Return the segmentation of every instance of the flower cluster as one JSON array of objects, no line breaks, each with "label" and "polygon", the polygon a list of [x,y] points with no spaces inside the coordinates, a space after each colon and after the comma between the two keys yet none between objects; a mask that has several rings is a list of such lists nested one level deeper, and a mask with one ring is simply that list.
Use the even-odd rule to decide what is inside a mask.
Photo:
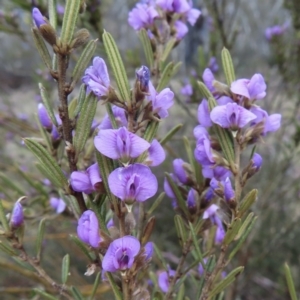
[{"label": "flower cluster", "polygon": [[282,25],[276,25],[266,28],[265,33],[265,38],[269,41],[270,41],[274,38],[278,36],[280,36],[287,30],[289,26],[288,23],[286,23]]},{"label": "flower cluster", "polygon": [[[170,27],[172,32],[178,41],[180,40],[187,34],[188,30],[187,22],[192,26],[194,26],[201,13],[200,10],[193,8],[192,1],[180,0],[158,0],[154,1],[144,1],[139,3],[131,10],[129,14],[128,21],[131,27],[136,30],[139,30],[143,28],[147,30],[150,38],[154,37],[158,32],[163,33],[164,30],[162,28],[163,22],[159,22],[165,19]],[[157,22],[158,26],[155,26]]]}]

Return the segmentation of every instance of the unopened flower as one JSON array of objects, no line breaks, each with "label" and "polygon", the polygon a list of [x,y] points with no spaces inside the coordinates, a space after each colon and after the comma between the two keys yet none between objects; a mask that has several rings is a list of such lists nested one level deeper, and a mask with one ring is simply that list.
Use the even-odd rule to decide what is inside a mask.
[{"label": "unopened flower", "polygon": [[24,219],[23,208],[20,202],[16,202],[13,208],[10,221],[11,225],[16,228],[21,226],[23,223]]},{"label": "unopened flower", "polygon": [[214,73],[218,72],[219,68],[216,57],[211,57],[209,61],[208,68]]},{"label": "unopened flower", "polygon": [[[164,182],[164,190],[167,196],[172,199],[176,199],[176,195],[175,195],[171,186],[168,181],[167,177],[165,177]],[[181,185],[181,184],[178,179],[175,175],[171,173],[172,174],[169,174],[171,178],[176,185]]]},{"label": "unopened flower", "polygon": [[232,83],[230,89],[234,94],[240,95],[248,99],[253,100],[258,100],[263,99],[266,95],[266,84],[262,75],[260,74],[254,74],[250,80],[248,79],[240,79],[233,82]]},{"label": "unopened flower", "polygon": [[112,193],[121,200],[126,202],[130,204],[135,201],[139,202],[143,202],[155,195],[157,191],[158,185],[155,175],[151,172],[150,168],[144,165],[140,164],[134,164],[127,167],[121,167],[116,169],[109,175],[108,180],[109,186]]},{"label": "unopened flower", "polygon": [[152,103],[153,112],[157,114],[161,118],[166,118],[168,115],[168,110],[174,103],[174,93],[168,88],[164,89],[160,92],[158,94],[150,80],[149,82],[149,91],[150,95],[148,98]]},{"label": "unopened flower", "polygon": [[175,271],[170,269],[171,270],[161,272],[158,277],[158,284],[161,290],[165,293],[167,292],[169,288],[170,282],[175,275],[176,273]]},{"label": "unopened flower", "polygon": [[204,165],[202,169],[202,174],[204,178],[214,178],[218,180],[219,181],[221,181],[230,176],[231,174],[230,170],[226,169],[225,167],[219,166],[214,166]]},{"label": "unopened flower", "polygon": [[178,158],[173,160],[173,165],[174,173],[177,177],[181,183],[186,184],[190,181],[189,180],[188,174],[184,167],[184,164],[186,164],[182,159]]},{"label": "unopened flower", "polygon": [[147,152],[147,156],[144,162],[142,162],[150,166],[157,166],[161,164],[165,159],[166,155],[164,150],[160,143],[155,139],[153,139]]},{"label": "unopened flower", "polygon": [[111,218],[106,225],[107,229],[108,228],[115,226],[114,223],[114,222],[113,218]]},{"label": "unopened flower", "polygon": [[98,247],[100,242],[101,242],[101,238],[99,234],[99,227],[98,220],[96,215],[93,211],[89,210],[86,210],[79,219],[78,221],[77,232],[79,238],[84,242],[95,248],[97,248]]},{"label": "unopened flower", "polygon": [[176,38],[177,40],[181,40],[188,32],[188,28],[186,24],[183,22],[179,20],[175,21],[174,25],[176,32]]},{"label": "unopened flower", "polygon": [[131,27],[135,30],[139,30],[143,28],[147,29],[147,28],[153,24],[155,18],[158,17],[158,13],[155,8],[151,5],[144,4],[142,3],[138,3],[135,8],[129,12],[128,22]]},{"label": "unopened flower", "polygon": [[66,208],[66,204],[64,200],[60,198],[52,197],[50,199],[50,206],[54,209],[57,214],[59,214],[63,212]]},{"label": "unopened flower", "polygon": [[149,86],[150,75],[150,71],[148,67],[144,66],[141,66],[136,72],[136,77],[140,84],[140,87],[141,91],[146,92],[148,92]]},{"label": "unopened flower", "polygon": [[124,236],[124,237],[114,240],[109,246],[106,253],[103,258],[102,265],[103,270],[110,272],[115,272],[119,270],[123,271],[131,268],[134,262],[135,257],[138,255],[141,246],[139,240],[132,236]]},{"label": "unopened flower", "polygon": [[261,156],[257,153],[254,153],[252,159],[251,158],[253,165],[252,163],[252,167],[253,167],[258,171],[261,167],[263,160]]},{"label": "unopened flower", "polygon": [[235,196],[235,192],[232,187],[231,182],[228,176],[223,183],[224,187],[224,193],[225,199],[226,201],[230,201],[234,200]]},{"label": "unopened flower", "polygon": [[46,22],[43,15],[41,13],[39,9],[35,7],[36,8],[33,8],[32,12],[32,16],[34,23],[38,28],[42,25],[46,24]]},{"label": "unopened flower", "polygon": [[135,158],[137,157],[150,147],[150,145],[147,141],[133,133],[129,132],[126,127],[123,127],[118,129],[114,129],[100,130],[98,134],[94,139],[94,143],[97,150],[104,155],[110,158],[115,159],[124,159]]},{"label": "unopened flower", "polygon": [[215,78],[212,71],[208,68],[206,68],[203,73],[202,76],[203,81],[206,86],[212,93],[216,91],[214,85],[213,87],[213,82],[215,79]]},{"label": "unopened flower", "polygon": [[189,5],[188,1],[184,0],[157,0],[156,3],[159,7],[166,11],[181,14],[185,13],[190,10],[191,6]]},{"label": "unopened flower", "polygon": [[279,36],[283,34],[287,29],[288,28],[288,24],[286,23],[282,25],[275,25],[271,27],[268,27],[265,31],[265,36],[268,41],[272,40],[275,36]]},{"label": "unopened flower", "polygon": [[48,113],[45,107],[42,103],[39,103],[38,106],[38,117],[42,126],[47,129],[50,130],[52,129],[52,125],[53,125]]},{"label": "unopened flower", "polygon": [[208,101],[205,99],[204,98],[198,107],[198,115],[197,113],[198,120],[201,125],[205,127],[210,127],[212,126],[212,122],[210,116],[210,110],[208,105]]},{"label": "unopened flower", "polygon": [[197,205],[198,192],[195,189],[191,188],[188,194],[187,199],[187,205],[189,209],[194,209]]},{"label": "unopened flower", "polygon": [[181,94],[187,96],[191,96],[193,93],[193,88],[191,84],[189,83],[188,83],[182,87],[181,90]]},{"label": "unopened flower", "polygon": [[[128,120],[127,122],[126,113],[124,109],[114,105],[112,107],[113,116],[114,115],[117,126],[120,127],[127,126]],[[113,127],[109,117],[107,113],[98,127],[100,129],[113,129]]]},{"label": "unopened flower", "polygon": [[194,26],[196,22],[200,16],[201,15],[201,11],[197,9],[193,8],[191,8],[186,14],[187,21],[189,22],[191,26]]},{"label": "unopened flower", "polygon": [[211,143],[209,137],[203,134],[197,141],[196,147],[194,151],[194,155],[198,163],[199,163],[203,166],[210,166],[216,163],[215,162],[215,161],[211,147]]},{"label": "unopened flower", "polygon": [[233,130],[237,130],[237,129],[245,127],[249,122],[254,120],[255,118],[256,120],[256,115],[250,111],[239,105],[235,103],[227,103],[229,104],[214,107],[210,114],[211,120],[215,123],[219,125],[224,128],[230,128]]},{"label": "unopened flower", "polygon": [[87,86],[87,93],[93,92],[99,98],[108,94],[110,85],[110,81],[108,72],[107,67],[105,61],[101,58],[96,56],[93,60],[93,65],[87,68],[85,72],[85,74],[82,78],[82,82]]},{"label": "unopened flower", "polygon": [[153,254],[154,249],[153,244],[152,242],[147,242],[144,247],[145,249],[145,256],[147,257],[145,257],[147,261],[151,259]]}]

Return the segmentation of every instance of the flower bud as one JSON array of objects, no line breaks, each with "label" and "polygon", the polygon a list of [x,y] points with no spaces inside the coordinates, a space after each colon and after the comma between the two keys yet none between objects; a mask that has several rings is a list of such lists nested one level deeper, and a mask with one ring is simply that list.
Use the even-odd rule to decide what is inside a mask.
[{"label": "flower bud", "polygon": [[152,257],[154,249],[153,244],[152,242],[147,242],[144,247],[145,249],[145,255],[146,261],[150,260]]},{"label": "flower bud", "polygon": [[11,226],[15,228],[20,227],[23,223],[24,219],[23,208],[20,202],[16,202],[13,209],[10,222],[11,222]]},{"label": "flower bud", "polygon": [[261,156],[257,153],[254,153],[254,154],[252,158],[252,167],[256,169],[258,171],[261,167],[263,161]]},{"label": "flower bud", "polygon": [[34,22],[36,26],[36,27],[40,28],[40,26],[46,24],[46,22],[44,16],[43,16],[38,8],[33,8],[32,13],[32,17]]},{"label": "flower bud", "polygon": [[89,31],[88,30],[83,28],[79,30],[75,33],[74,38],[71,45],[71,48],[75,48],[74,49],[84,45],[88,42],[90,35]]},{"label": "flower bud", "polygon": [[189,184],[191,180],[190,179],[186,170],[185,165],[189,166],[189,165],[185,163],[182,159],[178,158],[173,161],[173,166],[174,172],[177,177],[181,183],[185,184]]},{"label": "flower bud", "polygon": [[136,78],[139,83],[140,87],[140,90],[143,92],[148,92],[149,86],[150,75],[150,71],[148,67],[145,66],[141,66],[136,72]]},{"label": "flower bud", "polygon": [[51,120],[45,107],[42,103],[39,103],[38,106],[38,117],[42,126],[48,130],[51,131],[53,125]]}]

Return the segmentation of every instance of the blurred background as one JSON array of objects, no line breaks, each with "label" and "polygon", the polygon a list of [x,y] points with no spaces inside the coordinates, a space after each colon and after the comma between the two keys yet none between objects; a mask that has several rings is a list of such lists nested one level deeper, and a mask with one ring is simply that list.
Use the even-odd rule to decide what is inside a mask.
[{"label": "blurred background", "polygon": [[[245,191],[254,187],[259,190],[259,198],[252,210],[259,216],[255,227],[240,253],[230,267],[247,264],[244,272],[231,287],[229,299],[271,299],[275,300],[289,299],[283,272],[283,264],[288,261],[295,279],[296,289],[300,290],[299,276],[300,272],[300,204],[299,194],[300,158],[299,148],[300,136],[299,106],[300,102],[300,0],[251,0],[194,0],[194,6],[202,10],[202,15],[186,37],[172,53],[172,59],[184,61],[180,70],[170,84],[176,95],[176,104],[170,112],[171,117],[163,121],[159,133],[160,137],[178,123],[183,123],[183,127],[167,146],[168,158],[155,172],[162,183],[164,172],[172,172],[172,159],[178,157],[187,158],[182,146],[182,135],[193,139],[192,130],[197,124],[196,111],[200,99],[195,90],[190,96],[180,90],[196,78],[200,78],[205,67],[213,67],[217,79],[223,82],[220,57],[221,50],[224,46],[229,49],[233,57],[237,78],[250,78],[255,73],[262,73],[267,83],[267,96],[260,104],[270,113],[282,113],[282,128],[277,132],[267,137],[259,145],[257,149],[264,159],[262,170],[251,180]],[[78,248],[69,240],[69,235],[76,233],[76,225],[67,213],[56,215],[49,205],[49,195],[51,188],[36,167],[34,158],[23,145],[22,138],[30,136],[39,137],[39,132],[35,120],[39,98],[38,82],[42,82],[50,92],[54,103],[58,101],[54,83],[43,64],[34,46],[30,32],[32,7],[37,5],[46,16],[47,0],[0,0],[0,197],[6,209],[10,209],[18,197],[26,194],[28,198],[25,243],[29,252],[34,249],[37,226],[42,217],[47,216],[42,266],[55,278],[60,278],[61,259],[68,252],[71,257],[71,269],[70,284],[77,285],[83,293],[90,290],[94,278],[84,277],[87,261]],[[129,0],[86,0],[87,11],[77,25],[89,29],[93,37],[100,40],[96,55],[105,56],[101,43],[101,36],[103,28],[112,34],[117,42],[130,77],[133,81],[135,69],[145,62],[137,34],[127,23],[128,13],[137,2]],[[29,276],[23,263],[0,252],[0,299],[33,299],[32,288],[37,286],[36,279]],[[179,248],[173,220],[174,214],[170,200],[166,197],[163,201],[162,208],[156,211],[157,221],[153,240],[163,247],[164,254],[171,266],[176,265]],[[108,286],[103,282],[96,299],[113,299],[107,292]],[[58,11],[61,21],[65,1],[58,1]],[[100,106],[97,122],[101,121],[104,109]],[[37,182],[39,187],[33,187],[29,180]]]}]

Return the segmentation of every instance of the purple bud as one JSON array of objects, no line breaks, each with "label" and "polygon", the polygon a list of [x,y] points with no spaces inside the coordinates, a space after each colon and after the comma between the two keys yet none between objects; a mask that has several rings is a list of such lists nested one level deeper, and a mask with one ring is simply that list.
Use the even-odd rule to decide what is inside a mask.
[{"label": "purple bud", "polygon": [[211,187],[209,188],[208,188],[205,194],[204,198],[206,202],[208,202],[212,200],[214,196],[214,191]]},{"label": "purple bud", "polygon": [[188,194],[187,199],[187,204],[188,208],[192,209],[196,207],[197,203],[198,192],[192,188],[191,188]]},{"label": "purple bud", "polygon": [[129,12],[128,21],[129,25],[135,30],[139,30],[143,28],[147,29],[147,27],[151,26],[153,23],[155,18],[159,16],[159,15],[155,8],[151,5],[144,4],[140,3],[138,3],[135,8],[134,8]]},{"label": "purple bud", "polygon": [[173,161],[173,165],[174,173],[177,177],[181,183],[186,184],[189,182],[188,174],[187,173],[183,166],[185,162],[181,159],[179,158],[174,160]]},{"label": "purple bud", "polygon": [[145,248],[145,252],[146,258],[147,261],[151,259],[153,254],[154,249],[153,244],[152,242],[147,242],[144,247]]},{"label": "purple bud", "polygon": [[98,247],[100,242],[101,242],[101,238],[99,234],[99,227],[98,220],[96,215],[93,211],[89,210],[86,210],[79,219],[78,221],[77,232],[79,238],[84,242],[90,245],[95,248],[97,248]]},{"label": "purple bud", "polygon": [[187,96],[191,96],[193,93],[193,88],[191,84],[189,83],[188,83],[182,87],[181,90],[181,94]]},{"label": "purple bud", "polygon": [[252,164],[252,166],[258,170],[260,169],[263,161],[262,157],[257,153],[254,153],[252,159],[253,166]]},{"label": "purple bud", "polygon": [[51,130],[53,125],[51,120],[45,107],[42,103],[39,103],[38,106],[38,115],[41,125],[47,129]]},{"label": "purple bud", "polygon": [[109,228],[115,226],[114,223],[113,218],[111,218],[106,225],[108,229]]},{"label": "purple bud", "polygon": [[46,24],[46,22],[43,15],[41,13],[39,9],[37,8],[33,8],[32,13],[32,17],[35,24],[38,28],[42,25]]},{"label": "purple bud", "polygon": [[50,205],[56,212],[58,214],[62,213],[66,208],[66,203],[62,200],[64,199],[52,197],[50,199]]},{"label": "purple bud", "polygon": [[210,110],[208,105],[208,101],[205,99],[203,99],[198,108],[198,115],[197,113],[198,120],[201,125],[205,127],[210,127],[212,126],[212,122],[210,116]]},{"label": "purple bud", "polygon": [[214,73],[218,72],[219,68],[216,57],[211,57],[209,61],[208,68]]},{"label": "purple bud", "polygon": [[235,192],[232,187],[231,182],[229,178],[230,177],[227,177],[224,182],[224,192],[225,200],[228,201],[232,201],[235,197]]},{"label": "purple bud", "polygon": [[20,202],[16,202],[13,208],[10,221],[12,226],[15,227],[20,227],[23,223],[24,219],[23,208]]},{"label": "purple bud", "polygon": [[140,87],[141,91],[146,92],[147,92],[149,88],[150,72],[149,68],[145,66],[141,66],[136,72],[136,77],[137,79],[140,83]]},{"label": "purple bud", "polygon": [[[172,188],[169,183],[167,177],[165,177],[164,182],[164,190],[167,196],[172,199],[176,199],[176,197],[172,189]],[[178,179],[175,175],[171,173],[172,174],[169,174],[171,178],[174,182],[175,184],[180,185],[182,184],[178,181]]]},{"label": "purple bud", "polygon": [[179,40],[183,39],[183,38],[188,32],[188,28],[186,24],[179,20],[175,21],[174,25],[176,32],[176,39]]},{"label": "purple bud", "polygon": [[161,290],[165,293],[167,292],[169,287],[171,278],[175,276],[176,272],[175,271],[170,269],[171,270],[161,272],[158,277],[158,284]]},{"label": "purple bud", "polygon": [[153,140],[149,147],[147,152],[147,156],[144,162],[146,164],[150,166],[157,166],[161,164],[165,159],[166,155],[164,149],[159,142],[155,139],[153,139]]}]

